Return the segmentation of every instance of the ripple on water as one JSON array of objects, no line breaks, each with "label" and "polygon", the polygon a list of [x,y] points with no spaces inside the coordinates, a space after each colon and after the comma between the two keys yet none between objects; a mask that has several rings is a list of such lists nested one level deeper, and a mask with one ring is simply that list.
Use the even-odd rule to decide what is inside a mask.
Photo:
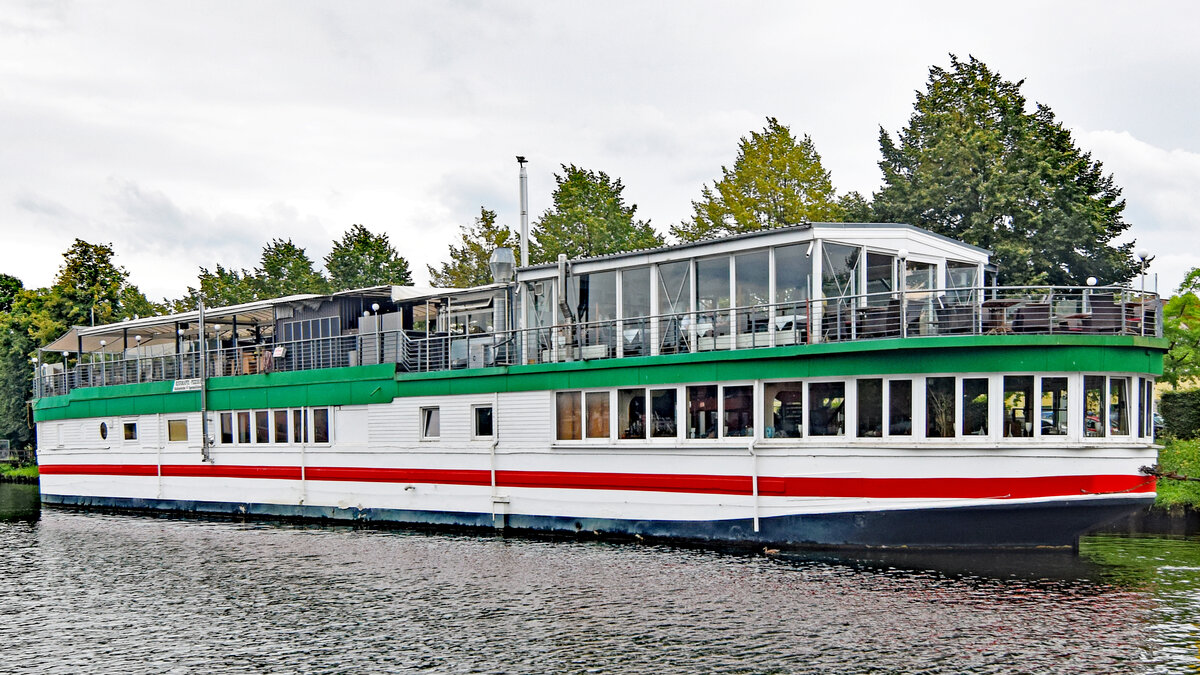
[{"label": "ripple on water", "polygon": [[1121,562],[1138,556],[1137,544],[1101,541],[1083,556],[792,556],[769,558],[661,547],[444,535],[322,527],[293,527],[86,514],[50,510],[37,523],[0,523],[0,622],[7,634],[5,653],[16,672],[285,672],[330,673],[417,670],[453,673],[596,672],[995,673],[1156,672],[1195,655],[1194,643],[1198,577],[1189,560],[1170,556],[1159,566]]}]

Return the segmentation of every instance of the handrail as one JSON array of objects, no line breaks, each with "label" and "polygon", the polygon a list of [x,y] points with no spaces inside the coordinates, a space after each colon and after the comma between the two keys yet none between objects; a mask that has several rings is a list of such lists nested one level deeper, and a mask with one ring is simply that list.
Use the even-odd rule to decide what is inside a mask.
[{"label": "handrail", "polygon": [[[497,333],[435,334],[395,330],[284,342],[269,342],[207,351],[206,369],[210,377],[307,370],[377,363],[394,363],[401,371],[426,372],[495,366],[589,360],[893,338],[918,338],[948,335],[1066,334],[1163,335],[1160,296],[1121,287],[1077,287],[1023,286],[918,289],[736,307],[720,307],[680,312],[523,328]],[[50,365],[42,365],[34,378],[34,398],[63,394],[77,388],[192,378],[200,376],[200,353],[186,353],[113,359],[97,354],[65,371],[49,372]]]}]

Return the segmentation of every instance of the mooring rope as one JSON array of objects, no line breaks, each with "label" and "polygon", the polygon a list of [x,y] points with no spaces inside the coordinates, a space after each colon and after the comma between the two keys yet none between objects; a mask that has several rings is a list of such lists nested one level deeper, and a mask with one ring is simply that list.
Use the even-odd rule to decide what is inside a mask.
[{"label": "mooring rope", "polygon": [[1143,474],[1156,477],[1156,478],[1181,481],[1185,481],[1200,482],[1200,478],[1183,475],[1175,472],[1167,472],[1162,470],[1156,465],[1152,467],[1143,466],[1138,470]]}]

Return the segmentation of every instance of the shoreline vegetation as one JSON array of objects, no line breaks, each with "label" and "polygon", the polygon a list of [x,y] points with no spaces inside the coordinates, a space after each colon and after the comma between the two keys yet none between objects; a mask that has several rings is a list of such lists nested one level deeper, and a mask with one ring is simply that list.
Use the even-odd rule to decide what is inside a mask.
[{"label": "shoreline vegetation", "polygon": [[[1191,511],[1200,511],[1200,481],[1186,481],[1167,479],[1159,479],[1157,489],[1157,498],[1152,510],[1182,516]],[[1161,471],[1200,479],[1200,439],[1187,440],[1168,438],[1162,440],[1163,446],[1158,455],[1158,467]],[[37,483],[39,474],[36,464],[21,465],[10,463],[0,463],[0,482]]]}]

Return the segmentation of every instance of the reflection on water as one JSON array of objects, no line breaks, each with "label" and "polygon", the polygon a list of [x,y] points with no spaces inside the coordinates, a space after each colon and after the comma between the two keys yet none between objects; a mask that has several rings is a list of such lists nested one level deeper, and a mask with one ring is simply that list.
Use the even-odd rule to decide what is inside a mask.
[{"label": "reflection on water", "polygon": [[1198,665],[1196,625],[1200,612],[1200,542],[1110,535],[1086,539],[1079,554],[971,555],[749,556],[661,547],[183,520],[46,510],[37,521],[0,522],[0,623],[6,635],[5,670],[21,672],[375,672],[425,669],[434,672],[541,672],[1055,673],[1172,672]]}]

